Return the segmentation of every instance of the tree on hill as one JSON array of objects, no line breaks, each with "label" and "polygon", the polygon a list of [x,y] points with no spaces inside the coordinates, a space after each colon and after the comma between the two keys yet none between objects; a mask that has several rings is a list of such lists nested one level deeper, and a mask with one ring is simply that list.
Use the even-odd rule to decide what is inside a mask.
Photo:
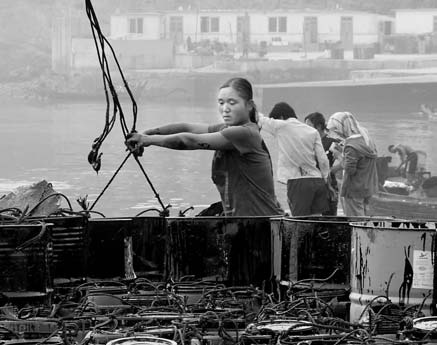
[{"label": "tree on hill", "polygon": [[7,80],[11,78],[15,78],[20,74],[37,74],[39,70],[44,70],[50,65],[51,37],[50,33],[51,23],[50,15],[53,7],[53,0],[40,0],[36,1],[14,0],[2,0],[0,6],[0,20],[3,28],[0,32],[0,58],[2,62],[2,66],[0,69],[0,80]]}]

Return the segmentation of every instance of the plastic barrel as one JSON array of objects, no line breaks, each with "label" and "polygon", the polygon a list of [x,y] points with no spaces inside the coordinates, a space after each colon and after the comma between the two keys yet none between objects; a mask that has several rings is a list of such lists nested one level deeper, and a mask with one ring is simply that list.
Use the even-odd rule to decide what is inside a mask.
[{"label": "plastic barrel", "polygon": [[351,302],[350,317],[351,322],[357,321],[364,315],[370,304],[389,301],[394,304],[405,307],[423,304],[422,312],[429,314],[430,305],[432,301],[432,297],[434,270],[433,266],[434,258],[434,240],[436,229],[436,223],[423,221],[393,221],[372,221],[351,223],[352,228],[350,274],[351,278],[351,292],[349,297]]}]

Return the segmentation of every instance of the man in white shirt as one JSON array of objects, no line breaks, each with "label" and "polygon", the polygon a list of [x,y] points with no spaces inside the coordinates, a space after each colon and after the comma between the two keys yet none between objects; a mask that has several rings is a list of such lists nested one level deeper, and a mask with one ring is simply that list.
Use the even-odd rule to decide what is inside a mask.
[{"label": "man in white shirt", "polygon": [[258,124],[262,130],[274,136],[278,143],[278,158],[277,177],[278,181],[287,185],[287,196],[292,216],[320,215],[329,208],[328,199],[328,193],[326,183],[329,172],[329,161],[323,148],[319,133],[313,128],[299,121],[292,107],[283,101],[273,107],[268,118],[259,113]]}]

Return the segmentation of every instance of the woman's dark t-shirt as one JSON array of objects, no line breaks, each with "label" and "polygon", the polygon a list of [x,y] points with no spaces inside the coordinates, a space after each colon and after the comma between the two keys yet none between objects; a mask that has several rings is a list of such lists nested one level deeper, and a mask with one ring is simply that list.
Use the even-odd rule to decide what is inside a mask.
[{"label": "woman's dark t-shirt", "polygon": [[[339,141],[325,135],[325,136],[321,138],[323,148],[327,154],[328,159],[329,163],[329,165],[331,168],[333,164],[335,160],[335,159],[331,151],[329,151],[330,148],[333,143],[337,143]],[[332,187],[337,188],[337,181],[335,176],[336,175],[331,173],[330,175],[331,179],[331,183]]]},{"label": "woman's dark t-shirt", "polygon": [[268,152],[265,148],[257,125],[251,122],[240,126],[227,126],[223,123],[209,126],[209,132],[220,132],[235,148],[231,150],[217,150],[214,155],[212,166],[212,178],[221,196],[225,216],[265,216],[280,215],[284,213],[275,197],[271,160]]}]

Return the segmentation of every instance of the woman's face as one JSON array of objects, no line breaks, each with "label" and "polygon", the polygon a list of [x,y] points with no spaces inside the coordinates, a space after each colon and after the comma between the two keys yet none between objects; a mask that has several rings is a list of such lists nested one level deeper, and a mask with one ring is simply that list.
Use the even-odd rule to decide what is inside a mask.
[{"label": "woman's face", "polygon": [[219,111],[226,125],[230,126],[241,125],[246,123],[250,121],[249,114],[252,109],[252,105],[241,97],[236,90],[231,87],[226,87],[219,90],[218,99],[218,103]]}]

